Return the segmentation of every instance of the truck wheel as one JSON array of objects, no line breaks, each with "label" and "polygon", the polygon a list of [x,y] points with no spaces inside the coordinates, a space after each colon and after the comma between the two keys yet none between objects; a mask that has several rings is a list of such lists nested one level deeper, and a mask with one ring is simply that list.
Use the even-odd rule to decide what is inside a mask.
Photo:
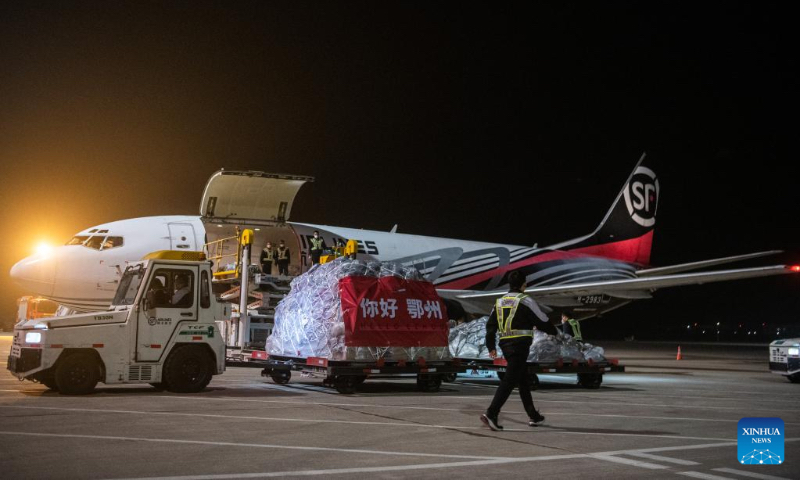
[{"label": "truck wheel", "polygon": [[336,376],[334,382],[335,388],[339,393],[344,394],[351,394],[355,393],[357,382],[356,377],[352,376]]},{"label": "truck wheel", "polygon": [[270,376],[274,383],[282,385],[289,383],[291,376],[291,371],[285,370],[274,370],[270,372]]},{"label": "truck wheel", "polygon": [[54,368],[52,368],[39,372],[30,377],[31,379],[36,381],[42,384],[46,387],[51,390],[58,391],[58,387],[55,381]]},{"label": "truck wheel", "polygon": [[790,382],[795,383],[800,383],[800,373],[794,373],[796,374],[788,375],[787,377]]},{"label": "truck wheel", "polygon": [[534,374],[530,374],[529,379],[530,389],[532,390],[536,390],[540,387],[540,382],[537,374],[533,373]]},{"label": "truck wheel", "polygon": [[70,355],[60,360],[56,368],[54,376],[55,384],[60,393],[70,395],[81,395],[91,393],[94,389],[100,378],[101,370],[100,366],[92,354],[83,352],[79,352]]},{"label": "truck wheel", "polygon": [[457,375],[456,373],[447,373],[449,374],[444,374],[442,375],[442,379],[443,381],[448,383],[452,383],[456,381]]},{"label": "truck wheel", "polygon": [[162,377],[163,382],[169,392],[182,393],[194,393],[203,390],[211,380],[213,375],[213,367],[206,350],[192,345],[183,345],[175,348],[170,354],[165,362]]},{"label": "truck wheel", "polygon": [[419,374],[417,377],[417,385],[418,389],[424,392],[434,392],[439,391],[441,386],[442,380],[441,376],[436,374]]}]

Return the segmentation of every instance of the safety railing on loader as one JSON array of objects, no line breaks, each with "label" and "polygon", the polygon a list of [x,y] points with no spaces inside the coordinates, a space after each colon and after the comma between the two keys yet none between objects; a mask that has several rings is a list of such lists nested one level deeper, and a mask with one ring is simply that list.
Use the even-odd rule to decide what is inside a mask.
[{"label": "safety railing on loader", "polygon": [[215,280],[224,280],[236,278],[239,276],[241,265],[241,250],[239,247],[239,233],[237,228],[237,235],[216,240],[205,244],[208,255],[208,259],[213,261],[215,266],[215,270],[213,274]]}]

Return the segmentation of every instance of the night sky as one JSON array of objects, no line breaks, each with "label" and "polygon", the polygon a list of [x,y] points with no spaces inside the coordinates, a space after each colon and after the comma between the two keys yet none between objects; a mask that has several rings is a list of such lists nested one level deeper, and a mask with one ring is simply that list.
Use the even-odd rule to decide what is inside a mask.
[{"label": "night sky", "polygon": [[[722,2],[702,5],[653,2],[553,3],[535,6],[432,2],[0,2],[0,323],[8,324],[21,291],[8,278],[9,268],[42,241],[60,245],[83,227],[120,219],[161,214],[197,214],[204,181],[219,168],[313,175],[317,181],[302,188],[292,211],[292,220],[388,231],[397,222],[400,232],[528,245],[545,245],[590,233],[600,221],[643,151],[656,160],[661,192],[652,259],[656,266],[771,249],[784,249],[789,253],[759,263],[800,263],[797,157],[797,29],[788,2]],[[800,275],[662,290],[655,297],[609,314],[602,327],[620,336],[649,325],[674,325],[708,321],[800,324]]]}]

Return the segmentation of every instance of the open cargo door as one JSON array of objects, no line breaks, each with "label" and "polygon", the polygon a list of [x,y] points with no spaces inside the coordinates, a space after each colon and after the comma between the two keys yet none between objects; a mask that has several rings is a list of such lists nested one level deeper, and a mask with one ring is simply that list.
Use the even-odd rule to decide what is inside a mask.
[{"label": "open cargo door", "polygon": [[228,171],[220,170],[212,175],[206,185],[201,202],[200,211],[204,223],[255,226],[275,226],[283,224],[288,220],[295,196],[304,183],[314,181],[314,177],[276,174],[252,171]]}]

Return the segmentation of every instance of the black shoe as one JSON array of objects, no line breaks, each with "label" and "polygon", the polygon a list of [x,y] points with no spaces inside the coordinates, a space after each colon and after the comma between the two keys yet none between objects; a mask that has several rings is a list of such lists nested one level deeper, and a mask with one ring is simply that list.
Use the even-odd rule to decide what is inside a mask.
[{"label": "black shoe", "polygon": [[532,427],[540,425],[545,421],[545,417],[541,415],[538,411],[534,411],[534,415],[529,419],[529,421],[528,425]]},{"label": "black shoe", "polygon": [[483,423],[488,426],[491,430],[496,431],[502,431],[503,427],[499,425],[496,416],[494,419],[487,414],[482,414],[480,418]]}]

